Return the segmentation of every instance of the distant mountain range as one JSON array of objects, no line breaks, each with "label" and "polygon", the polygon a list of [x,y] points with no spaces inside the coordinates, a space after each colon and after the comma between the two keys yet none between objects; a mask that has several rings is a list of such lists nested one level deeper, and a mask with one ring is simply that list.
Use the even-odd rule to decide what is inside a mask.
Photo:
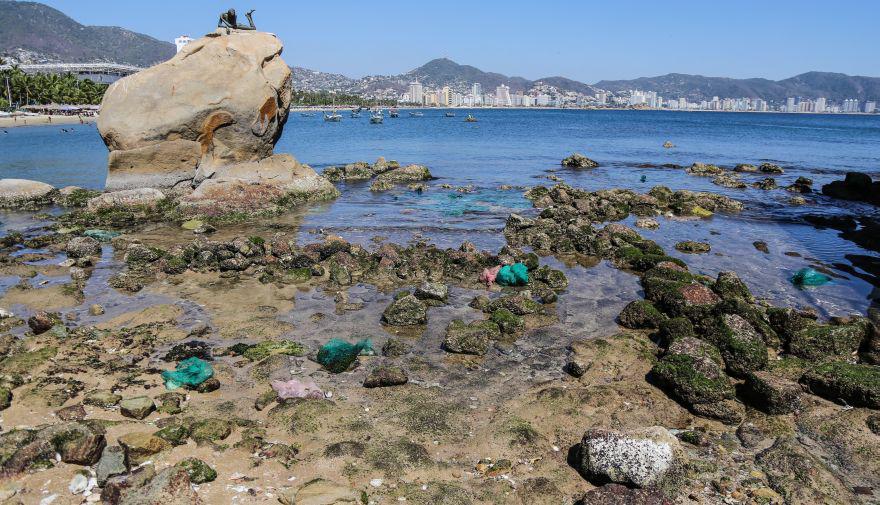
[{"label": "distant mountain range", "polygon": [[67,62],[111,62],[128,64],[136,66],[149,66],[168,59],[176,53],[174,44],[118,27],[92,26],[81,25],[60,11],[40,3],[0,0],[0,58],[13,59],[20,63]]},{"label": "distant mountain range", "polygon": [[[404,92],[411,81],[418,80],[426,86],[435,88],[447,85],[461,92],[469,91],[474,83],[479,83],[485,92],[491,92],[502,83],[509,86],[512,92],[528,90],[539,84],[551,85],[561,90],[592,95],[601,90],[616,92],[634,89],[657,92],[668,99],[684,97],[696,101],[717,97],[748,97],[780,102],[789,97],[826,98],[837,103],[848,98],[864,100],[880,100],[880,78],[821,72],[809,72],[779,81],[758,78],[738,79],[673,73],[655,77],[644,77],[630,80],[600,81],[592,85],[560,76],[546,77],[534,80],[485,71],[469,65],[463,65],[446,58],[438,58],[403,74],[366,76],[359,79],[293,66],[294,88],[308,90],[334,90],[347,93],[383,95],[388,96]],[[0,56],[23,63],[56,62],[111,62],[147,66],[166,60],[176,53],[173,44],[117,27],[84,26],[57,10],[36,2],[0,0]]]}]

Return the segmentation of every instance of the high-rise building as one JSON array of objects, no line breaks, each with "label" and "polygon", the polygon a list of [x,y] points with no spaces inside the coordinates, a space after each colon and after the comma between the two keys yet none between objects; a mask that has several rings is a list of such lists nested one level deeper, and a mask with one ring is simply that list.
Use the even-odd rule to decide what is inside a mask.
[{"label": "high-rise building", "polygon": [[173,40],[176,46],[176,50],[178,53],[189,43],[193,41],[193,39],[187,35],[182,35]]},{"label": "high-rise building", "polygon": [[849,113],[856,112],[860,112],[859,101],[856,99],[845,99],[843,105],[842,112]]},{"label": "high-rise building", "polygon": [[420,105],[424,103],[424,89],[422,84],[417,81],[415,81],[409,84],[408,93],[411,103],[415,103]]},{"label": "high-rise building", "polygon": [[496,89],[496,94],[495,102],[497,106],[511,106],[511,99],[509,91],[511,89],[507,86],[501,83]]},{"label": "high-rise building", "polygon": [[687,99],[682,97],[683,98],[679,98],[678,103],[678,108],[682,110],[687,110],[688,108],[688,104]]},{"label": "high-rise building", "polygon": [[826,112],[826,106],[827,108],[826,99],[823,97],[818,97],[814,103],[814,112],[818,113],[822,113]]},{"label": "high-rise building", "polygon": [[876,102],[874,101],[866,101],[864,108],[864,112],[867,113],[873,113],[877,110],[876,107]]},{"label": "high-rise building", "polygon": [[452,92],[449,86],[444,86],[439,93],[438,99],[440,106],[447,106],[447,107],[452,105]]},{"label": "high-rise building", "polygon": [[788,97],[786,102],[785,111],[786,112],[794,112],[796,111],[795,98],[793,97]]},{"label": "high-rise building", "polygon": [[607,93],[603,92],[597,92],[595,96],[596,96],[596,101],[601,105],[605,105],[607,102]]}]

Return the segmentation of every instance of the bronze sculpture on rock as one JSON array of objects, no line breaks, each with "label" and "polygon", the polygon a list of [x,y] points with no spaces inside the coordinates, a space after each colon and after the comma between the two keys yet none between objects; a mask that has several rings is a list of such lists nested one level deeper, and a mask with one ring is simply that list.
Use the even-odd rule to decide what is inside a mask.
[{"label": "bronze sculpture on rock", "polygon": [[253,9],[247,12],[246,15],[249,25],[238,24],[237,19],[237,15],[235,9],[231,8],[229,10],[221,14],[218,23],[218,28],[222,28],[242,30],[256,30],[256,28],[252,18],[252,13],[256,11]]}]

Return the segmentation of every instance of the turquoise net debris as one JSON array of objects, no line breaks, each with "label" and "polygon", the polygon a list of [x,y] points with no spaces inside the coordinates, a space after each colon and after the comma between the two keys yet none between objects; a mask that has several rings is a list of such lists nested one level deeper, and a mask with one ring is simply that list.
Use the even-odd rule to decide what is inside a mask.
[{"label": "turquoise net debris", "polygon": [[345,371],[349,368],[359,355],[368,355],[375,354],[370,339],[364,339],[357,343],[353,344],[343,340],[334,338],[321,347],[317,355],[317,362],[333,373],[340,373]]},{"label": "turquoise net debris", "polygon": [[801,287],[821,286],[831,281],[830,277],[824,274],[823,274],[812,268],[803,268],[795,273],[791,279],[791,282],[795,285]]},{"label": "turquoise net debris", "polygon": [[190,357],[178,363],[175,371],[163,371],[161,374],[165,382],[166,388],[170,390],[176,389],[182,386],[195,387],[213,376],[213,369],[209,363],[197,357]]},{"label": "turquoise net debris", "polygon": [[83,235],[89,237],[93,238],[101,242],[108,242],[121,234],[118,232],[99,229],[88,229],[83,232]]},{"label": "turquoise net debris", "polygon": [[497,275],[496,280],[499,284],[507,286],[523,286],[529,283],[528,268],[522,263],[514,263],[516,264],[503,266],[499,271]]}]

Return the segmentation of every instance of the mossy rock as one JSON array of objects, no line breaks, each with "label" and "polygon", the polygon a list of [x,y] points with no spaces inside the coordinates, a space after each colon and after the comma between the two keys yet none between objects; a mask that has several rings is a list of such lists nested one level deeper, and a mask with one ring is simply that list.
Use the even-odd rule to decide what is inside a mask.
[{"label": "mossy rock", "polygon": [[513,313],[506,309],[501,308],[491,314],[490,320],[496,324],[497,324],[502,333],[507,334],[512,334],[520,332],[524,330],[525,326],[524,318]]},{"label": "mossy rock", "polygon": [[165,427],[154,433],[154,435],[166,441],[170,444],[174,446],[184,445],[189,437],[190,435],[190,426],[182,423],[177,424],[172,424]]},{"label": "mossy rock", "polygon": [[841,362],[829,362],[814,367],[806,372],[801,380],[814,394],[833,401],[842,401],[851,406],[880,409],[880,367],[868,365],[852,364]]},{"label": "mossy rock", "polygon": [[[651,377],[660,385],[686,406],[704,403],[712,403],[732,398],[735,393],[729,379],[722,370],[720,352],[709,344],[691,339],[683,339],[670,345],[670,353],[665,356],[652,368]],[[676,349],[677,346],[687,348],[680,350]]]},{"label": "mossy rock", "polygon": [[744,377],[750,372],[766,368],[768,361],[768,350],[760,334],[744,319],[740,316],[735,314],[723,314],[719,319],[714,335],[710,337],[720,350],[728,372],[732,375],[738,377]]},{"label": "mossy rock", "polygon": [[686,253],[695,254],[701,254],[710,252],[711,248],[710,244],[704,242],[692,241],[683,241],[676,244],[675,247],[676,250]]},{"label": "mossy rock", "polygon": [[447,352],[463,354],[484,355],[488,350],[491,340],[496,340],[500,338],[501,332],[499,325],[492,321],[483,320],[466,323],[459,320],[452,320],[447,327],[443,347]]},{"label": "mossy rock", "polygon": [[858,350],[868,335],[868,328],[866,320],[843,325],[819,324],[810,324],[794,334],[788,343],[788,352],[795,356],[814,361],[839,357],[844,358],[850,356]]},{"label": "mossy rock", "polygon": [[190,437],[199,444],[215,442],[226,439],[232,432],[234,424],[224,419],[214,418],[209,418],[192,423],[191,428]]},{"label": "mossy rock", "polygon": [[191,457],[178,462],[175,466],[184,469],[189,476],[190,482],[194,484],[201,484],[214,481],[217,477],[217,472],[205,462],[197,458]]},{"label": "mossy rock", "polygon": [[693,325],[687,318],[681,317],[667,318],[660,322],[658,334],[659,345],[664,348],[668,347],[673,341],[687,337],[695,337],[695,333]]},{"label": "mossy rock", "polygon": [[644,300],[637,300],[629,303],[622,311],[618,317],[619,323],[626,328],[633,329],[655,329],[660,327],[660,324],[667,318],[650,301]]},{"label": "mossy rock", "polygon": [[520,295],[505,295],[493,300],[484,308],[484,312],[492,313],[498,310],[503,309],[507,310],[512,313],[519,316],[539,313],[542,308],[540,304],[530,299]]},{"label": "mossy rock", "polygon": [[57,347],[48,346],[29,351],[19,352],[6,357],[0,363],[0,368],[4,373],[17,374],[31,373],[57,354],[58,351]]},{"label": "mossy rock", "polygon": [[251,361],[260,361],[272,355],[304,356],[305,352],[305,348],[300,344],[296,342],[285,340],[266,340],[247,348],[240,354]]},{"label": "mossy rock", "polygon": [[737,276],[735,272],[720,272],[712,288],[723,300],[737,299],[741,299],[750,303],[754,302],[754,298],[747,285]]},{"label": "mossy rock", "polygon": [[544,265],[534,270],[533,278],[544,283],[550,288],[556,291],[562,291],[568,288],[569,281],[563,272]]}]

